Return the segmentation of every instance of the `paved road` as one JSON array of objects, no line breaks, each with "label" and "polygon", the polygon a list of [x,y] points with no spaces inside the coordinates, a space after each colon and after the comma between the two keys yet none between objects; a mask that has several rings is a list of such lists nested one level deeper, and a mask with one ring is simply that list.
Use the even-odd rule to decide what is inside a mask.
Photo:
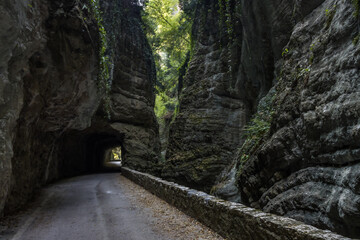
[{"label": "paved road", "polygon": [[169,236],[162,236],[153,229],[149,216],[145,215],[134,206],[124,192],[124,186],[120,185],[120,173],[110,173],[77,177],[62,182],[45,189],[45,195],[39,207],[34,211],[22,222],[20,227],[13,236],[2,237],[3,239],[20,240],[109,240],[115,239],[128,240],[162,240],[160,239],[168,240]]}]

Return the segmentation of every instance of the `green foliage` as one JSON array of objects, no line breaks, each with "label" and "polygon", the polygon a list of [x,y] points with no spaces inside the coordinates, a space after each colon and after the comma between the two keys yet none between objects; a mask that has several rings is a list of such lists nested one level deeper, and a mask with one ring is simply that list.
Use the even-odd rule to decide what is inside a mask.
[{"label": "green foliage", "polygon": [[112,160],[119,161],[121,161],[122,160],[121,155],[122,157],[122,152],[121,147],[115,147],[117,148],[113,148],[111,152],[112,154]]},{"label": "green foliage", "polygon": [[175,110],[178,103],[177,97],[178,89],[178,81],[179,75],[184,75],[184,70],[183,63],[187,59],[188,53],[191,47],[191,39],[190,35],[192,24],[191,16],[192,10],[189,8],[194,5],[196,1],[176,0],[147,0],[142,18],[145,26],[145,32],[152,48],[153,53],[156,65],[157,75],[157,80],[156,88],[157,94],[155,106],[155,111],[159,121],[170,114]]},{"label": "green foliage", "polygon": [[225,8],[223,2],[223,0],[218,0],[219,10],[218,10],[220,17],[220,25],[222,25],[225,20]]},{"label": "green foliage", "polygon": [[[299,67],[294,70],[291,75],[294,81],[299,82],[301,82],[306,85],[307,84],[310,77],[311,68],[311,63],[309,62],[310,65],[309,64],[306,68],[302,67]],[[311,55],[310,57],[310,61],[311,59]]]},{"label": "green foliage", "polygon": [[179,113],[179,105],[176,105],[176,107],[173,113],[172,120],[173,122],[175,120]]},{"label": "green foliage", "polygon": [[359,32],[353,40],[353,44],[356,45],[360,42],[360,34]]},{"label": "green foliage", "polygon": [[241,16],[242,12],[241,1],[231,0],[218,0],[217,4],[219,17],[219,43],[221,48],[226,45],[228,60],[228,73],[231,73],[234,78],[235,76],[231,69],[237,69],[236,63],[238,58],[236,48],[240,47],[239,34],[242,34],[238,31],[241,27]]},{"label": "green foliage", "polygon": [[[235,35],[234,28],[234,22],[236,18],[240,18],[241,16],[241,6],[240,2],[236,1],[235,2],[231,0],[218,0],[218,2],[219,10],[218,10],[220,17],[220,28],[222,28],[223,24],[224,23],[225,23],[226,29],[226,34],[227,34],[230,41],[231,42],[234,38],[234,33]],[[235,8],[235,12],[234,10],[233,8]]]},{"label": "green foliage", "polygon": [[315,54],[316,50],[320,48],[322,44],[321,39],[315,39],[317,40],[313,41],[309,48],[310,54],[309,61],[309,65],[312,65],[315,57]]},{"label": "green foliage", "polygon": [[159,120],[161,122],[165,120],[164,118],[168,115],[170,115],[175,111],[177,104],[177,100],[176,98],[172,98],[168,96],[163,92],[159,92],[156,96],[155,105],[155,109],[154,107],[155,114]]},{"label": "green foliage", "polygon": [[232,10],[230,6],[230,0],[225,0],[225,3],[226,13],[225,13],[227,30],[228,35],[231,40],[233,39],[234,29],[232,22],[231,10]]},{"label": "green foliage", "polygon": [[189,51],[186,55],[186,57],[181,65],[178,69],[178,75],[179,73],[178,80],[178,95],[180,95],[181,91],[182,91],[184,79],[187,72],[188,67],[191,57],[191,51]]},{"label": "green foliage", "polygon": [[[352,0],[353,5],[355,9],[354,15],[357,19],[358,17],[358,25],[360,25],[360,0]],[[353,42],[353,44],[356,45],[360,42],[360,33],[359,33],[354,37]]]},{"label": "green foliage", "polygon": [[297,69],[298,75],[297,73],[297,78],[303,78],[303,77],[308,75],[310,73],[311,69],[309,68],[299,68]]},{"label": "green foliage", "polygon": [[327,18],[326,20],[325,27],[327,29],[329,28],[335,15],[336,11],[337,5],[333,5],[331,9],[327,9],[325,10],[325,14]]},{"label": "green foliage", "polygon": [[315,56],[313,52],[312,52],[309,58],[309,63],[310,65],[313,64],[314,58]]},{"label": "green foliage", "polygon": [[255,153],[268,134],[271,126],[271,122],[273,117],[274,111],[273,106],[273,102],[276,96],[275,90],[271,90],[266,97],[261,100],[258,107],[258,110],[250,121],[244,128],[244,133],[245,141],[239,150],[238,155],[239,155],[239,159],[238,174],[241,174],[244,165],[248,160],[253,153]]},{"label": "green foliage", "polygon": [[314,43],[310,45],[310,51],[314,51],[315,44]]},{"label": "green foliage", "polygon": [[286,57],[284,56],[288,55],[289,51],[288,48],[285,48],[282,53],[282,57]]},{"label": "green foliage", "polygon": [[[100,42],[99,47],[99,69],[97,86],[101,93],[104,93],[103,98],[103,108],[107,118],[110,119],[110,115],[111,101],[110,96],[111,86],[110,71],[111,63],[109,55],[106,54],[108,50],[108,38],[107,33],[105,29],[102,16],[103,14],[100,8],[99,1],[97,0],[89,0],[91,12],[95,20],[97,21],[99,37]],[[83,9],[88,7],[84,5]]]},{"label": "green foliage", "polygon": [[254,117],[250,122],[251,123],[244,128],[245,131],[244,136],[249,139],[253,139],[256,138],[256,140],[259,136],[263,136],[270,128],[270,119],[268,114],[269,113],[260,111],[256,113]]},{"label": "green foliage", "polygon": [[156,115],[158,119],[162,119],[162,117],[166,114],[167,110],[165,105],[165,101],[160,95],[156,95],[155,105],[154,112],[155,110],[155,115]]},{"label": "green foliage", "polygon": [[359,17],[360,9],[360,0],[352,0],[353,4],[355,8],[355,12],[354,15],[355,17]]}]

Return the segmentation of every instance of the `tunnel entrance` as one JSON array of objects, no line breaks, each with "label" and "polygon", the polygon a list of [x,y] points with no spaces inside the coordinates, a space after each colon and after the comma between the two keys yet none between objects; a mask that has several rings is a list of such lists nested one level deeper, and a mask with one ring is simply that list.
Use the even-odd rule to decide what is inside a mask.
[{"label": "tunnel entrance", "polygon": [[121,167],[122,163],[122,147],[120,146],[116,146],[118,147],[111,148],[106,150],[105,153],[103,162],[103,166],[107,169],[116,169]]},{"label": "tunnel entrance", "polygon": [[123,138],[117,134],[107,132],[109,133],[96,133],[91,135],[87,140],[86,149],[87,147],[87,155],[86,159],[88,160],[92,159],[93,164],[93,168],[96,172],[106,170],[104,171],[111,170],[120,170],[121,164],[124,159],[125,150],[123,146]]},{"label": "tunnel entrance", "polygon": [[[139,170],[145,171],[154,167],[158,158],[159,144],[156,140],[157,136],[156,132],[151,129],[149,130],[143,127],[119,123],[115,123],[111,125],[99,121],[93,123],[90,128],[80,131],[69,131],[65,133],[59,142],[58,159],[58,163],[56,167],[57,175],[53,178],[56,179],[75,176],[81,174],[96,173],[111,170],[121,171],[120,166],[124,166]],[[109,164],[117,168],[108,169]]]},{"label": "tunnel entrance", "polygon": [[101,126],[101,131],[100,133],[96,127],[82,131],[69,131],[63,138],[61,144],[60,157],[62,160],[59,166],[59,174],[58,178],[69,177],[75,176],[81,174],[95,173],[107,171],[119,171],[121,166],[125,161],[127,152],[124,145],[124,134],[120,134],[119,132]]}]

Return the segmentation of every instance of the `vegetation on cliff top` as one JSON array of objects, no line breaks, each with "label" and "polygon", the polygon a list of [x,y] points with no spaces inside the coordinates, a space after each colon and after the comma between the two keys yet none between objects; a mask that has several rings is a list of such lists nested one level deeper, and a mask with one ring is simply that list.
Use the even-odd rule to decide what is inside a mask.
[{"label": "vegetation on cliff top", "polygon": [[184,11],[187,6],[184,1],[174,0],[148,0],[145,4],[143,15],[143,19],[145,26],[145,31],[150,44],[152,48],[156,64],[157,75],[155,112],[160,123],[166,118],[171,117],[178,104],[178,79],[184,62],[191,45],[191,33],[192,22],[189,18],[189,15]]}]

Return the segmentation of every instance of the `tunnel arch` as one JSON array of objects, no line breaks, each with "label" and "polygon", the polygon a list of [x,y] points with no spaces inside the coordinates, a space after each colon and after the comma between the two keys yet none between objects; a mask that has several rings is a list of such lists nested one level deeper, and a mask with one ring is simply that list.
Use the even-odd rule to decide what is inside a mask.
[{"label": "tunnel arch", "polygon": [[92,135],[87,139],[86,148],[86,159],[90,160],[90,161],[93,165],[93,169],[96,171],[104,170],[106,168],[104,165],[105,161],[106,153],[109,149],[120,146],[123,152],[123,159],[125,159],[126,148],[124,148],[124,144],[123,143],[124,139],[123,136],[119,136],[114,134],[102,133],[97,133]]},{"label": "tunnel arch", "polygon": [[106,150],[113,147],[120,146],[124,152],[123,159],[126,159],[126,147],[124,147],[124,143],[125,135],[114,130],[95,127],[82,131],[71,131],[65,134],[62,139],[60,145],[60,164],[58,173],[59,177],[66,177],[88,173],[94,173],[104,171],[104,156]]},{"label": "tunnel arch", "polygon": [[[124,123],[118,123],[108,124],[110,123],[98,124],[94,123],[92,126],[82,131],[69,131],[64,134],[59,144],[58,166],[53,167],[57,169],[57,173],[54,177],[54,179],[65,177],[69,177],[81,174],[102,172],[108,169],[104,166],[105,154],[107,150],[120,146],[122,150],[122,165],[147,172],[152,172],[157,163],[160,145],[157,141],[154,145],[154,139],[156,139],[158,134],[156,129],[151,129],[140,126],[136,126]],[[50,182],[52,176],[48,176]]]}]

